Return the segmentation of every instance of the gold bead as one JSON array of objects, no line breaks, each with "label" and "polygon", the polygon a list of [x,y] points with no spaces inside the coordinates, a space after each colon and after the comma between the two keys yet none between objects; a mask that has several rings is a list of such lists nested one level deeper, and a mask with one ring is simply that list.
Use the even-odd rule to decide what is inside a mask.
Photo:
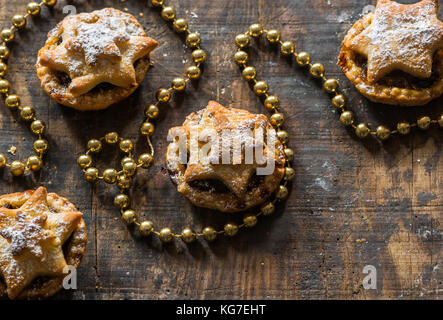
[{"label": "gold bead", "polygon": [[192,58],[195,63],[201,63],[205,61],[207,57],[205,51],[204,51],[201,49],[197,49],[192,52]]},{"label": "gold bead", "polygon": [[100,152],[102,148],[102,144],[100,140],[94,139],[92,139],[88,141],[87,146],[88,150],[94,153],[96,153]]},{"label": "gold bead", "polygon": [[295,44],[290,41],[286,41],[281,44],[281,48],[280,49],[282,54],[285,55],[289,55],[294,54],[295,50]]},{"label": "gold bead", "polygon": [[7,162],[7,160],[4,154],[0,154],[0,168],[2,168],[6,166]]},{"label": "gold bead", "polygon": [[27,5],[26,10],[27,8],[27,13],[31,15],[36,15],[40,13],[40,7],[38,3],[34,2],[29,2]]},{"label": "gold bead", "polygon": [[20,106],[20,98],[16,95],[10,95],[6,97],[5,101],[5,105],[9,108],[18,108],[16,107]]},{"label": "gold bead", "polygon": [[236,36],[235,41],[236,44],[239,49],[247,47],[250,43],[250,39],[248,35],[244,34],[240,34]]},{"label": "gold bead", "polygon": [[110,184],[114,184],[116,182],[118,173],[117,172],[115,169],[109,168],[111,169],[106,169],[103,173],[103,179],[106,183]]},{"label": "gold bead", "polygon": [[8,81],[4,79],[0,79],[0,93],[6,94],[8,93],[10,89],[10,85],[9,81]]},{"label": "gold bead", "polygon": [[251,80],[255,79],[256,75],[256,69],[254,67],[250,66],[249,66],[245,68],[244,69],[242,72],[242,76],[243,76],[245,80]]},{"label": "gold bead", "polygon": [[296,59],[297,62],[299,66],[308,66],[311,61],[310,55],[306,52],[301,52],[297,54]]},{"label": "gold bead", "polygon": [[17,14],[19,15],[14,15],[12,18],[12,24],[17,28],[21,28],[25,26],[26,24],[26,19],[23,15]]},{"label": "gold bead", "polygon": [[247,215],[243,218],[243,222],[245,226],[249,228],[254,227],[257,223],[257,217],[255,215],[251,214],[250,214],[248,215]]},{"label": "gold bead", "polygon": [[284,120],[284,115],[281,113],[276,113],[272,115],[270,119],[271,124],[278,127],[282,125],[283,125],[285,118]]},{"label": "gold bead", "polygon": [[420,129],[423,130],[427,130],[429,127],[431,123],[431,121],[430,117],[426,116],[423,116],[417,120],[417,124]]},{"label": "gold bead", "polygon": [[310,71],[311,75],[316,78],[321,78],[324,76],[325,70],[324,66],[323,65],[319,63],[316,63],[311,66]]},{"label": "gold bead", "polygon": [[171,242],[174,238],[174,235],[171,229],[169,228],[162,228],[159,233],[159,237],[162,242],[167,243]]},{"label": "gold bead", "polygon": [[437,121],[440,127],[443,128],[443,114],[441,115],[440,115]]},{"label": "gold bead", "polygon": [[286,131],[282,130],[278,130],[280,131],[277,131],[277,135],[278,139],[282,142],[280,143],[287,144],[289,141],[289,135]]},{"label": "gold bead", "polygon": [[39,120],[35,120],[31,123],[30,128],[31,130],[34,134],[39,135],[43,134],[43,133],[45,129],[45,125],[43,121]]},{"label": "gold bead", "polygon": [[264,31],[262,26],[259,24],[252,24],[249,28],[249,35],[253,37],[258,37],[262,35]]},{"label": "gold bead", "polygon": [[164,5],[164,0],[151,0],[152,5],[155,6],[160,6]]},{"label": "gold bead", "polygon": [[171,88],[175,91],[183,91],[186,87],[186,81],[182,78],[174,78],[171,84]]},{"label": "gold bead", "polygon": [[280,103],[278,97],[274,95],[271,95],[267,97],[264,102],[265,107],[269,110],[273,110],[279,107]]},{"label": "gold bead", "polygon": [[173,24],[173,27],[175,31],[181,33],[181,32],[185,32],[188,28],[188,21],[187,23],[186,19],[180,18],[181,19],[176,19]]},{"label": "gold bead", "polygon": [[46,151],[48,148],[48,142],[46,140],[42,139],[39,139],[35,141],[33,146],[35,151],[38,153],[42,153]]},{"label": "gold bead", "polygon": [[182,240],[186,243],[191,243],[196,239],[196,235],[194,231],[193,230],[189,228],[184,228],[181,234],[181,236]]},{"label": "gold bead", "polygon": [[105,135],[105,142],[109,144],[114,144],[118,142],[119,138],[119,136],[117,132],[110,132]]},{"label": "gold bead", "polygon": [[7,43],[11,41],[15,38],[15,34],[13,30],[14,29],[10,29],[6,28],[1,31],[0,36],[3,41]]},{"label": "gold bead", "polygon": [[85,179],[89,182],[94,182],[98,179],[98,175],[99,173],[97,168],[91,167],[89,168],[87,168],[84,174],[85,174]]},{"label": "gold bead", "polygon": [[332,98],[332,103],[335,108],[339,109],[344,107],[346,102],[345,96],[341,94],[338,94]]},{"label": "gold bead", "polygon": [[362,139],[367,137],[369,135],[370,131],[369,127],[364,123],[359,123],[355,129],[356,136]]},{"label": "gold bead", "polygon": [[329,79],[324,82],[324,89],[329,93],[335,93],[337,90],[339,86],[338,81],[335,79]]},{"label": "gold bead", "polygon": [[230,236],[230,237],[235,236],[238,232],[238,226],[234,223],[227,223],[224,227],[224,231],[225,235]]},{"label": "gold bead", "polygon": [[286,199],[288,196],[288,190],[285,186],[281,185],[278,188],[276,195],[276,198],[280,200]]},{"label": "gold bead", "polygon": [[169,6],[165,7],[164,7],[161,12],[161,15],[164,20],[169,21],[173,20],[176,16],[176,12],[175,9]]},{"label": "gold bead", "polygon": [[57,2],[57,0],[42,0],[42,3],[46,5],[47,6],[51,7],[55,5]]},{"label": "gold bead", "polygon": [[167,89],[163,89],[165,88],[161,89],[160,89],[157,91],[156,98],[159,102],[168,102],[170,100],[171,96],[171,92]]},{"label": "gold bead", "polygon": [[8,47],[4,45],[0,45],[0,58],[3,59],[7,59],[9,56],[9,51]]},{"label": "gold bead", "polygon": [[285,154],[288,162],[292,162],[294,158],[294,154],[293,150],[289,148],[285,148],[284,151]]},{"label": "gold bead", "polygon": [[134,162],[134,159],[132,157],[126,156],[121,160],[121,166],[123,167],[124,164],[130,162]]},{"label": "gold bead", "polygon": [[125,194],[119,194],[115,196],[114,200],[114,204],[117,208],[122,209],[126,208],[130,205],[130,201],[129,197]]},{"label": "gold bead", "polygon": [[409,134],[411,129],[411,127],[409,123],[405,122],[401,122],[397,124],[397,129],[400,134],[405,135]]},{"label": "gold bead", "polygon": [[271,43],[275,43],[279,41],[280,39],[280,32],[278,30],[272,29],[267,32],[266,35],[267,40]]},{"label": "gold bead", "polygon": [[141,127],[140,130],[141,134],[148,136],[152,136],[152,135],[154,132],[155,128],[153,124],[149,122],[144,122]]},{"label": "gold bead", "polygon": [[36,156],[30,156],[27,160],[27,167],[30,170],[35,172],[40,170],[42,166],[42,161],[40,157]]},{"label": "gold bead", "polygon": [[293,179],[295,176],[295,170],[293,168],[289,167],[285,167],[285,171],[284,180],[288,181],[293,180]]},{"label": "gold bead", "polygon": [[187,77],[192,80],[198,79],[201,75],[201,71],[199,67],[195,66],[191,66],[187,68],[186,73]]},{"label": "gold bead", "polygon": [[198,33],[193,32],[193,33],[188,34],[188,36],[186,38],[186,42],[188,45],[189,46],[193,48],[193,47],[197,47],[199,45],[201,41],[200,36]]},{"label": "gold bead", "polygon": [[340,116],[340,120],[343,125],[348,126],[353,124],[354,120],[353,112],[351,111],[344,111]]},{"label": "gold bead", "polygon": [[144,221],[140,224],[139,229],[139,231],[142,236],[147,236],[151,235],[154,230],[154,226],[152,222],[150,221]]},{"label": "gold bead", "polygon": [[123,164],[122,169],[124,174],[131,177],[131,176],[135,175],[137,168],[137,164],[134,162],[127,162]]},{"label": "gold bead", "polygon": [[214,228],[210,227],[207,227],[203,229],[202,233],[205,240],[210,242],[215,240],[217,237],[217,232]]},{"label": "gold bead", "polygon": [[132,224],[136,221],[135,211],[133,210],[125,210],[122,214],[122,218],[123,220],[128,226]]},{"label": "gold bead", "polygon": [[143,154],[141,154],[138,159],[138,164],[140,164],[142,168],[148,169],[147,168],[151,167],[154,161],[153,157],[151,154],[145,153]]},{"label": "gold bead", "polygon": [[125,190],[130,188],[131,184],[131,178],[124,175],[119,175],[117,179],[117,187],[122,190]]},{"label": "gold bead", "polygon": [[119,145],[120,150],[125,153],[129,153],[133,150],[134,146],[133,142],[129,139],[124,139],[126,140],[122,140]]},{"label": "gold bead", "polygon": [[5,63],[0,61],[0,77],[4,76],[6,73],[7,69],[7,65]]},{"label": "gold bead", "polygon": [[23,162],[19,161],[13,161],[10,166],[10,172],[15,176],[19,176],[23,174],[25,170],[25,165]]},{"label": "gold bead", "polygon": [[237,51],[234,56],[234,60],[237,64],[241,65],[247,62],[248,60],[248,54],[244,51]]},{"label": "gold bead", "polygon": [[385,140],[389,138],[390,134],[390,130],[387,127],[383,126],[378,126],[376,132],[377,137],[381,140]]},{"label": "gold bead", "polygon": [[148,106],[147,106],[145,110],[145,116],[151,119],[156,119],[158,117],[159,113],[159,109],[156,105],[152,104]]},{"label": "gold bead", "polygon": [[269,89],[268,84],[264,81],[259,81],[255,83],[253,88],[255,93],[258,95],[262,95],[267,93]]},{"label": "gold bead", "polygon": [[83,169],[90,167],[92,164],[92,159],[89,155],[83,154],[85,155],[80,155],[77,160],[78,165]]},{"label": "gold bead", "polygon": [[35,114],[34,108],[27,106],[20,108],[20,115],[23,120],[28,121],[32,120],[34,118]]}]

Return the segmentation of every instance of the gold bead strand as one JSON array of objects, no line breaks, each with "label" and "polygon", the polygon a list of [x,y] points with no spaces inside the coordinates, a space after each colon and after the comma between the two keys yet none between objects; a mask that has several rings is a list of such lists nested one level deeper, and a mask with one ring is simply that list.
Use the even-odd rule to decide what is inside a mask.
[{"label": "gold bead strand", "polygon": [[[430,128],[434,123],[443,129],[443,113],[436,119],[432,119],[428,116],[423,116],[417,119],[415,123],[410,124],[406,122],[398,122],[396,129],[392,130],[383,125],[378,126],[375,130],[371,129],[366,123],[360,123],[356,124],[354,113],[346,109],[346,99],[343,93],[339,93],[339,84],[337,79],[329,79],[325,77],[325,68],[323,64],[319,63],[311,63],[311,58],[308,52],[302,52],[296,53],[294,44],[290,41],[282,41],[278,30],[264,30],[267,39],[271,44],[275,43],[279,44],[282,55],[289,56],[294,55],[297,63],[300,67],[307,67],[311,76],[322,81],[324,90],[333,95],[332,100],[332,104],[340,113],[340,122],[345,126],[351,126],[357,136],[362,139],[371,135],[376,137],[380,140],[386,140],[391,136],[395,134],[406,135],[410,133],[411,129],[417,127],[424,131]],[[256,73],[254,68],[250,67],[244,67],[243,75],[246,80],[251,80],[255,82],[255,77]],[[245,66],[248,58],[246,51],[237,55],[235,60],[240,66]],[[250,43],[241,36],[242,42],[235,40],[239,50],[245,48]],[[251,30],[248,34],[252,35]]]},{"label": "gold bead strand", "polygon": [[[154,163],[154,148],[150,139],[155,132],[155,126],[153,122],[159,115],[159,106],[164,103],[169,103],[173,98],[174,94],[184,91],[190,81],[198,79],[201,75],[201,65],[206,59],[206,53],[200,48],[200,35],[189,30],[188,22],[182,18],[177,18],[175,8],[166,5],[164,0],[151,0],[152,5],[159,8],[161,17],[166,21],[172,23],[173,30],[179,34],[186,33],[185,41],[188,47],[192,49],[192,60],[195,64],[187,67],[184,78],[178,77],[173,79],[169,88],[162,88],[157,91],[155,97],[156,101],[145,108],[145,118],[139,130],[142,135],[146,137],[149,151],[140,155],[136,162],[133,158],[132,152],[135,146],[131,140],[122,138],[115,132],[111,132],[99,139],[92,139],[88,141],[87,152],[78,158],[78,163],[84,173],[86,180],[93,183],[101,179],[109,184],[116,184],[120,191],[114,198],[114,205],[120,210],[123,220],[128,226],[134,224],[138,226],[139,231],[142,236],[157,235],[162,242],[166,243],[170,242],[175,238],[180,238],[186,243],[192,243],[199,235],[211,242],[217,236],[212,233],[213,227],[206,227],[202,233],[196,233],[190,228],[185,228],[180,234],[176,234],[169,228],[163,228],[156,230],[152,221],[147,220],[139,222],[135,211],[130,208],[131,202],[128,193],[132,183],[132,179],[138,168],[149,169]],[[94,167],[91,155],[99,153],[102,149],[102,143],[109,145],[118,145],[124,156],[121,162],[121,170],[110,168],[106,169],[101,176],[98,169]]]},{"label": "gold bead strand", "polygon": [[17,110],[21,119],[30,123],[30,129],[37,137],[33,145],[33,149],[36,154],[27,158],[26,163],[18,160],[8,163],[5,155],[0,153],[0,168],[8,167],[13,176],[20,176],[27,172],[36,172],[41,169],[43,162],[43,156],[48,148],[48,143],[43,136],[45,129],[44,123],[36,118],[34,109],[29,106],[22,106],[18,95],[11,93],[11,86],[8,80],[3,79],[7,72],[7,60],[10,54],[8,44],[14,40],[16,31],[25,27],[27,19],[30,15],[39,15],[42,4],[51,7],[56,4],[56,0],[44,0],[40,3],[34,2],[29,2],[26,7],[27,13],[14,15],[11,19],[12,26],[9,28],[4,28],[0,33],[1,42],[0,47],[0,93],[3,94],[5,106],[9,109],[13,110]]}]

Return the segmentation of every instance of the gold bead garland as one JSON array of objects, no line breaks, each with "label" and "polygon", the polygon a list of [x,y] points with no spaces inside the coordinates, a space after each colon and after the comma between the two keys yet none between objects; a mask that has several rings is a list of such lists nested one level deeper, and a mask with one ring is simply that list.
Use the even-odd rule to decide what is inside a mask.
[{"label": "gold bead garland", "polygon": [[[152,0],[153,5],[161,8],[161,15],[167,21],[172,22],[174,31],[178,33],[187,32],[186,42],[189,47],[193,48],[192,57],[195,64],[186,69],[187,79],[175,78],[171,83],[171,87],[167,89],[159,89],[156,94],[156,102],[145,109],[145,119],[140,128],[140,133],[146,136],[150,151],[139,156],[137,162],[133,158],[133,144],[131,140],[120,137],[117,132],[112,132],[99,139],[93,139],[88,142],[88,149],[86,153],[78,157],[78,164],[82,168],[86,181],[93,182],[102,180],[109,184],[116,184],[120,191],[114,198],[114,204],[120,211],[124,222],[128,225],[137,224],[139,232],[142,236],[157,235],[162,242],[168,243],[177,238],[188,244],[201,237],[208,241],[213,241],[220,235],[231,237],[236,235],[240,229],[254,227],[257,223],[257,218],[262,215],[271,215],[275,209],[275,203],[288,197],[287,183],[294,178],[295,172],[290,163],[293,159],[293,150],[287,147],[289,140],[289,134],[281,128],[284,122],[284,115],[278,111],[279,103],[277,96],[268,94],[269,86],[265,81],[256,81],[256,68],[246,65],[248,57],[246,52],[240,50],[234,55],[234,60],[241,65],[243,69],[242,73],[246,80],[254,81],[254,91],[257,95],[265,97],[265,107],[273,113],[270,121],[276,127],[278,138],[285,147],[284,151],[286,158],[285,174],[282,183],[276,191],[274,200],[265,203],[257,214],[248,213],[244,216],[242,225],[231,222],[224,225],[223,229],[218,231],[209,225],[199,233],[188,227],[184,228],[181,233],[175,233],[168,227],[156,230],[152,221],[138,221],[134,210],[130,209],[131,204],[127,191],[130,187],[134,176],[138,168],[150,168],[153,163],[154,150],[150,138],[154,133],[155,127],[151,120],[157,118],[159,111],[158,104],[169,102],[172,98],[172,93],[183,91],[188,81],[199,78],[201,74],[200,65],[206,60],[206,54],[200,47],[200,37],[195,33],[189,31],[187,20],[180,18],[176,18],[175,10],[169,6],[165,6],[164,1]],[[101,176],[98,169],[94,167],[91,155],[101,151],[103,142],[110,145],[118,145],[124,156],[121,162],[121,170],[106,169]],[[260,24],[255,24],[250,27],[248,33],[236,36],[235,43],[240,49],[247,47],[250,43],[249,36],[259,37],[264,31]],[[272,39],[280,39],[275,32],[268,36]]]},{"label": "gold bead garland", "polygon": [[[406,135],[410,133],[412,128],[417,127],[424,131],[429,129],[432,124],[436,124],[443,129],[443,113],[436,119],[432,119],[428,116],[421,116],[415,123],[399,122],[395,129],[391,130],[386,126],[380,125],[374,130],[369,127],[367,123],[357,123],[353,112],[345,108],[346,104],[346,99],[344,95],[339,92],[339,84],[337,79],[329,79],[325,77],[325,67],[320,63],[311,63],[311,58],[308,52],[302,52],[296,53],[294,44],[290,41],[284,41],[280,40],[280,32],[274,29],[270,30],[261,29],[263,32],[259,32],[260,28],[256,25],[252,25],[248,33],[237,35],[236,42],[238,49],[234,59],[239,65],[244,67],[242,74],[245,79],[254,82],[254,91],[259,95],[267,94],[268,88],[265,82],[255,80],[256,74],[255,67],[247,66],[248,54],[243,49],[249,45],[250,41],[248,36],[257,37],[262,34],[266,34],[266,39],[272,44],[277,42],[280,46],[280,52],[286,56],[294,55],[297,63],[300,67],[307,67],[312,77],[323,80],[323,89],[328,93],[333,94],[332,100],[332,104],[340,113],[339,120],[345,126],[351,126],[354,130],[356,136],[362,139],[372,135],[383,141],[395,134]],[[265,100],[265,106],[271,110],[278,105],[278,100],[271,96]]]},{"label": "gold bead garland", "polygon": [[13,176],[21,176],[25,173],[30,171],[35,172],[40,170],[42,166],[42,159],[44,154],[48,148],[48,142],[42,137],[45,130],[45,124],[36,118],[35,111],[31,106],[22,106],[19,96],[11,92],[11,86],[9,81],[3,78],[7,72],[7,62],[10,52],[8,44],[15,39],[15,32],[24,27],[27,19],[31,15],[38,15],[43,5],[51,7],[56,4],[57,0],[44,0],[40,3],[34,2],[29,2],[26,7],[27,13],[14,15],[11,20],[12,26],[9,28],[4,28],[0,33],[1,42],[0,47],[0,93],[4,98],[4,102],[6,107],[12,110],[17,110],[21,119],[30,123],[30,130],[37,136],[37,140],[33,143],[33,148],[36,155],[31,156],[24,162],[18,160],[8,163],[5,154],[0,153],[0,168],[8,167]]}]

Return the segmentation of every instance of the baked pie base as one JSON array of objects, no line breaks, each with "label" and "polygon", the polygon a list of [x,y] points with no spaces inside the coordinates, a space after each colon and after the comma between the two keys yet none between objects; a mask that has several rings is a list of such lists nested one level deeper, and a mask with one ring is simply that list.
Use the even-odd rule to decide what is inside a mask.
[{"label": "baked pie base", "polygon": [[[87,230],[83,219],[81,219],[79,224],[70,237],[63,246],[63,250],[65,258],[67,264],[77,268],[79,266],[85,251],[87,242]],[[37,278],[25,289],[14,299],[33,299],[50,297],[62,289],[63,280],[64,276],[60,277],[41,277]],[[20,208],[33,194],[34,190],[0,196],[0,207]],[[66,199],[53,193],[48,193],[47,198],[48,203],[54,212],[73,211],[77,211],[76,207]],[[0,299],[8,298],[6,285],[0,275]]]},{"label": "baked pie base", "polygon": [[[185,176],[187,165],[180,162],[179,153],[179,145],[177,141],[171,142],[167,149],[166,162],[171,179],[176,186],[178,191],[195,205],[199,207],[207,208],[224,212],[236,212],[243,211],[261,204],[274,192],[279,185],[284,175],[284,170],[285,158],[282,144],[277,138],[275,149],[276,154],[275,169],[272,175],[258,176],[255,174],[250,178],[247,190],[243,198],[239,198],[233,193],[219,180],[213,179],[190,181],[186,181]],[[190,126],[200,125],[205,112],[212,117],[215,113],[227,110],[231,113],[229,119],[237,121],[240,119],[255,119],[266,120],[266,131],[273,129],[266,116],[253,114],[244,110],[231,108],[227,109],[216,102],[210,101],[207,108],[191,114],[187,117],[182,127],[186,128]],[[225,165],[222,164],[214,165],[215,170]],[[246,168],[246,164],[239,164],[239,169]]]},{"label": "baked pie base", "polygon": [[433,70],[431,78],[427,79],[423,79],[417,78],[400,71],[396,71],[387,75],[375,83],[368,83],[367,76],[366,58],[359,55],[344,44],[358,35],[370,25],[374,17],[373,13],[369,13],[364,17],[356,22],[350,30],[343,41],[338,62],[339,66],[351,82],[355,85],[359,92],[372,101],[385,104],[404,106],[419,106],[424,105],[437,98],[443,94],[443,50],[438,50],[434,56]]},{"label": "baked pie base", "polygon": [[[68,92],[68,88],[69,82],[65,79],[66,75],[60,73],[56,71],[37,63],[37,74],[41,82],[42,87],[46,93],[59,103],[66,106],[82,111],[97,110],[101,110],[105,109],[111,105],[119,102],[131,95],[136,90],[143,80],[150,66],[150,57],[145,57],[135,62],[135,69],[137,85],[129,88],[118,87],[110,84],[100,85],[95,88],[91,91],[83,95],[76,97]],[[44,46],[47,47],[48,43]]]}]

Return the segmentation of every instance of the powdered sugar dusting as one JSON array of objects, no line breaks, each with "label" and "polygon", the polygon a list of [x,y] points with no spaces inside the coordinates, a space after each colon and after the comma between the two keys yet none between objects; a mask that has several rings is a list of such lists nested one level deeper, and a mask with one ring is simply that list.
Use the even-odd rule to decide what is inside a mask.
[{"label": "powdered sugar dusting", "polygon": [[41,242],[51,237],[50,231],[44,230],[42,226],[46,223],[47,215],[41,215],[28,221],[27,216],[23,213],[20,212],[16,214],[16,222],[15,226],[5,228],[0,230],[0,236],[1,236],[10,242],[9,249],[13,256],[18,256],[26,249],[36,257],[40,258],[44,255],[41,246]]},{"label": "powdered sugar dusting", "polygon": [[[428,5],[418,11],[414,14],[408,10],[402,11],[397,14],[393,14],[388,8],[381,7],[377,8],[375,18],[369,33],[367,34],[372,44],[385,47],[383,54],[393,54],[404,55],[409,53],[415,49],[423,50],[427,46],[431,44],[435,39],[436,34],[435,27],[435,22],[430,19],[429,12],[431,8]],[[399,4],[392,4],[395,6],[399,6]],[[403,45],[398,46],[398,42]]]},{"label": "powdered sugar dusting", "polygon": [[387,2],[383,1],[376,9],[374,19],[369,27],[362,33],[368,40],[372,48],[368,54],[373,62],[374,60],[380,69],[393,62],[406,62],[423,75],[430,76],[431,70],[430,70],[432,54],[438,48],[438,44],[442,42],[443,32],[443,27],[436,19],[436,6],[434,2],[428,1],[409,6],[393,2]]},{"label": "powdered sugar dusting", "polygon": [[67,50],[83,52],[85,60],[88,65],[95,65],[99,56],[113,60],[121,58],[120,46],[130,40],[131,36],[136,35],[143,35],[143,30],[140,30],[136,24],[132,23],[130,15],[115,15],[114,11],[103,9],[91,17],[85,18],[86,15],[73,16],[71,19],[76,21],[67,21],[64,25],[64,37],[73,38],[66,45]]}]

